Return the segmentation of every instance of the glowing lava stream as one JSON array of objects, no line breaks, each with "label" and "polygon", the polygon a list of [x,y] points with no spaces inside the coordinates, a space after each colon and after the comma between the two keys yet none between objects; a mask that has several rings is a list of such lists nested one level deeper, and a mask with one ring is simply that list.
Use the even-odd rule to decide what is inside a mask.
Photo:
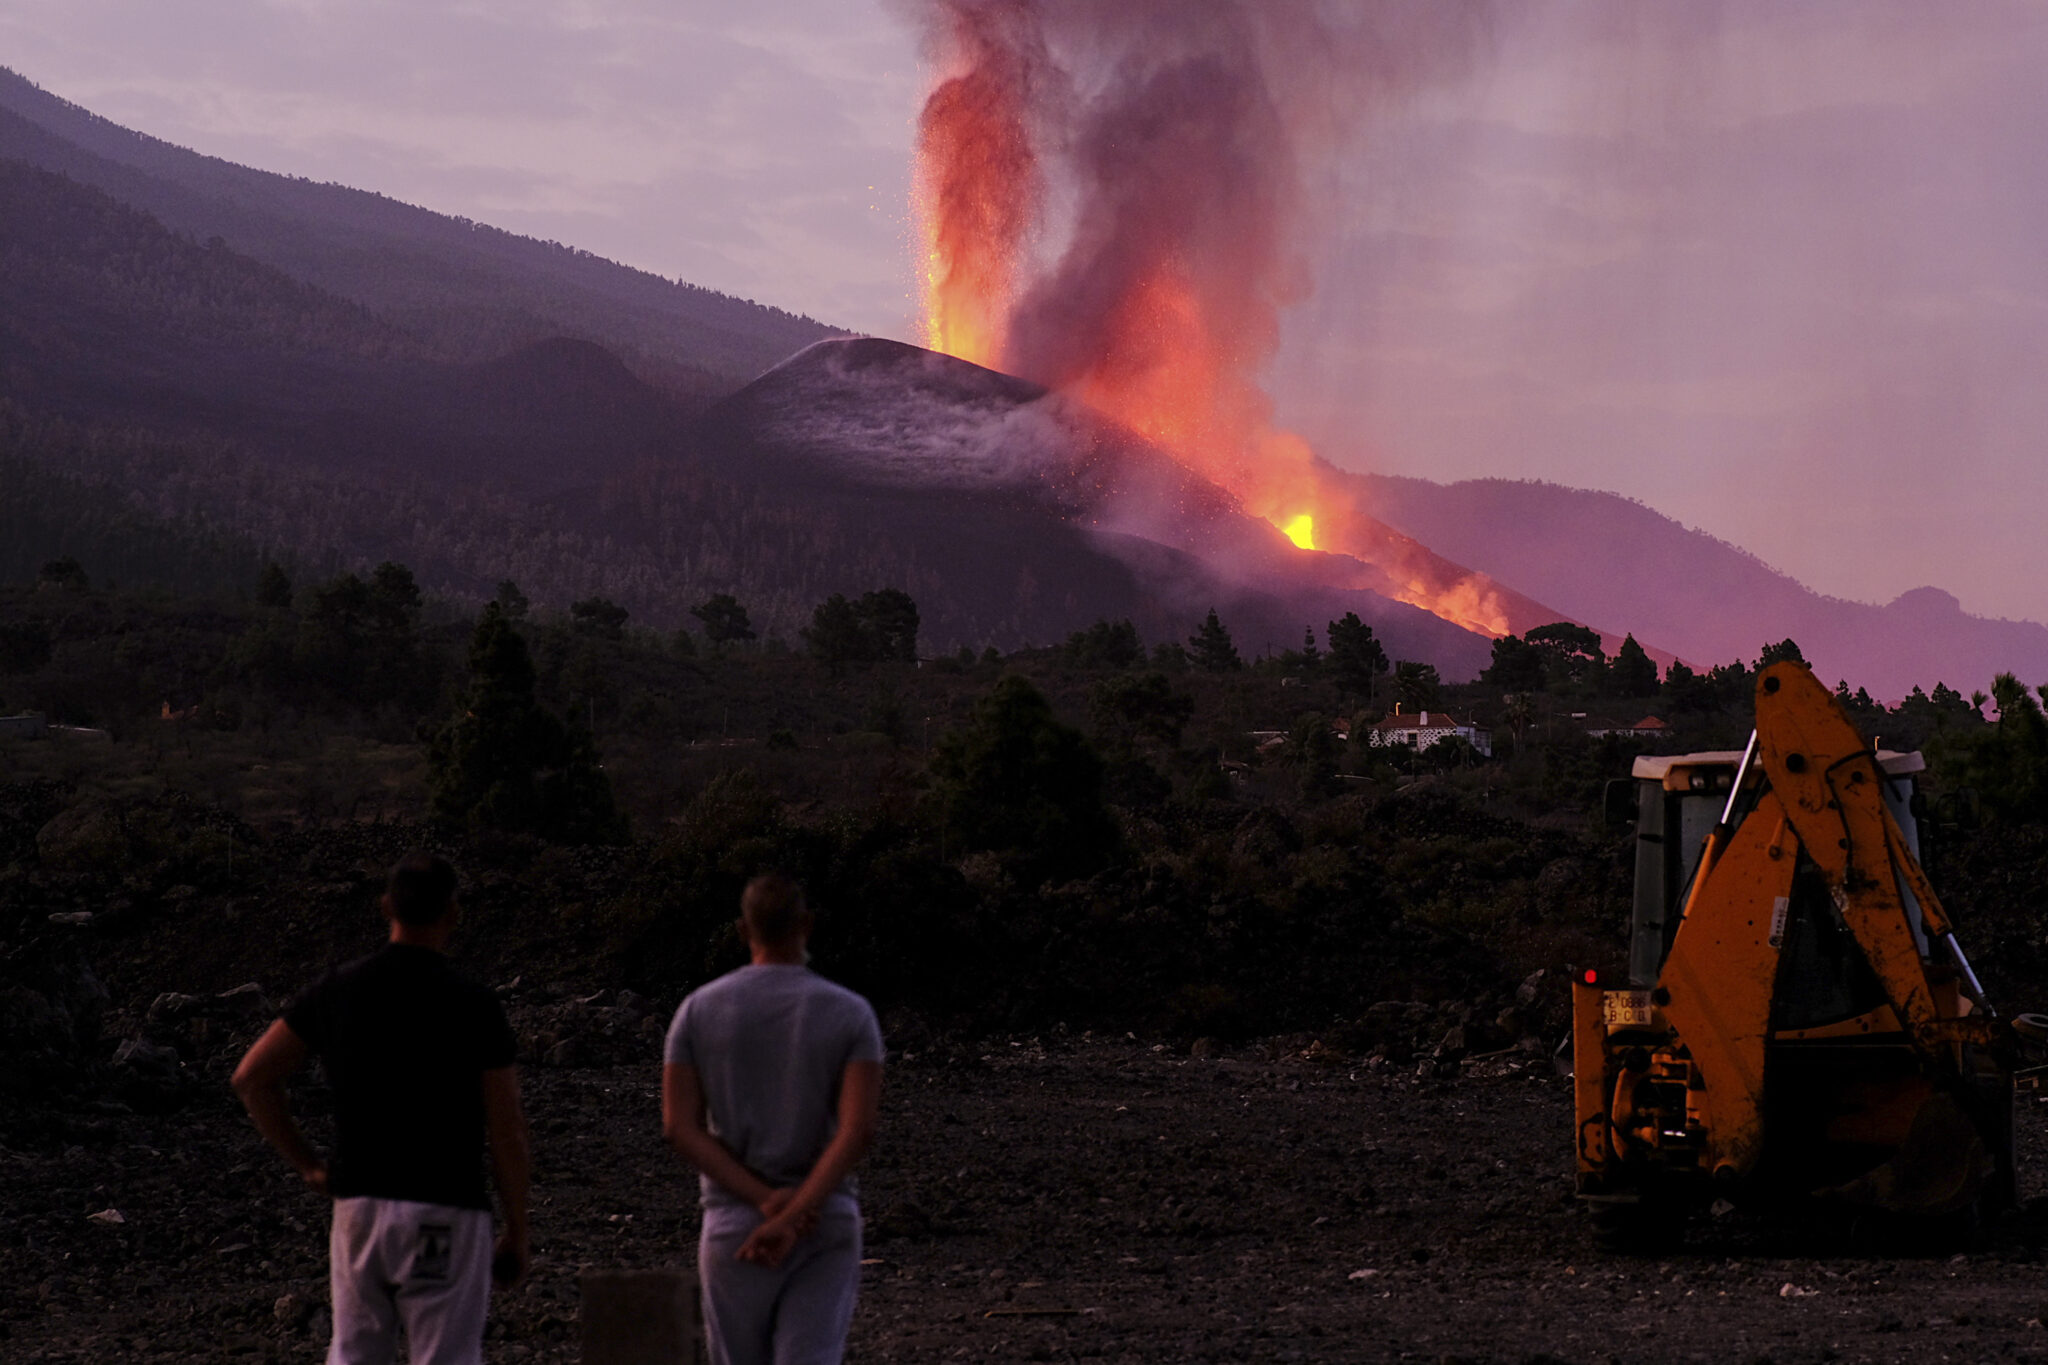
[{"label": "glowing lava stream", "polygon": [[1317,548],[1314,541],[1314,519],[1311,514],[1303,513],[1292,518],[1280,526],[1281,531],[1298,547],[1305,550],[1313,550]]}]

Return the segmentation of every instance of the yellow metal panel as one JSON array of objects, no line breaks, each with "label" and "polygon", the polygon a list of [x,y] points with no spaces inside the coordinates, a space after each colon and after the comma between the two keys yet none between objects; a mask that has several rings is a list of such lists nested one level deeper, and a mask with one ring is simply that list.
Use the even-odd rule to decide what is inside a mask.
[{"label": "yellow metal panel", "polygon": [[1705,1156],[1708,1167],[1747,1173],[1761,1153],[1765,1046],[1785,920],[1798,850],[1776,795],[1766,792],[1696,886],[1658,981],[1670,997],[1660,1007],[1697,1066],[1714,1122]]}]

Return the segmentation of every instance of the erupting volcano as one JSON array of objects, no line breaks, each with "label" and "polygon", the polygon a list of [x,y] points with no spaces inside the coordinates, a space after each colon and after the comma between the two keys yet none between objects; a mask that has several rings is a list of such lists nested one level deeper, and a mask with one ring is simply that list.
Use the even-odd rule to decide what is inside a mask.
[{"label": "erupting volcano", "polygon": [[1170,451],[1306,550],[1337,551],[1363,562],[1371,588],[1492,636],[1527,629],[1492,580],[1448,564],[1372,518],[1345,476],[1317,459],[1303,440],[1277,428],[1261,380],[1278,347],[1280,313],[1309,289],[1298,237],[1316,213],[1303,189],[1303,158],[1333,146],[1380,98],[1453,69],[1470,48],[1480,9],[1465,0],[1399,0],[1338,8],[1298,0],[918,0],[937,81],[920,117],[918,206],[925,237],[926,345],[1031,380],[1077,399]]}]

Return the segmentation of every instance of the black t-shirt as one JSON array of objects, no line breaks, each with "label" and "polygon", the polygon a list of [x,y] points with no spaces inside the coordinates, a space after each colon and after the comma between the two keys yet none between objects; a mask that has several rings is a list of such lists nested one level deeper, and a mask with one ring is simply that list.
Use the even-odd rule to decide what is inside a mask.
[{"label": "black t-shirt", "polygon": [[514,1063],[517,1044],[493,993],[459,975],[443,955],[429,948],[395,943],[330,972],[285,1008],[284,1022],[321,1058],[336,1098],[336,1142],[330,1169],[330,1193],[337,1198],[371,1196],[471,1208],[490,1208],[483,1177],[484,1120],[481,1074]]}]

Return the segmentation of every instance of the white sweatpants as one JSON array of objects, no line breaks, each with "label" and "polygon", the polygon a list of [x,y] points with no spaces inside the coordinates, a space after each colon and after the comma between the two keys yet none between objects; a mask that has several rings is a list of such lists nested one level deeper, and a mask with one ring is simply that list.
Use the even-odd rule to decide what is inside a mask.
[{"label": "white sweatpants", "polygon": [[705,1207],[699,1246],[699,1270],[705,1325],[713,1365],[840,1365],[858,1291],[862,1245],[862,1221],[856,1201],[838,1194],[824,1204],[817,1227],[798,1242],[779,1267],[772,1269],[735,1260],[733,1255],[761,1220],[757,1212],[746,1206]]},{"label": "white sweatpants", "polygon": [[389,1365],[395,1355],[398,1328],[402,1321],[413,1365],[480,1365],[482,1336],[488,1305],[493,1244],[492,1218],[488,1211],[371,1197],[335,1200],[330,1238],[330,1280],[333,1322],[327,1365]]}]

